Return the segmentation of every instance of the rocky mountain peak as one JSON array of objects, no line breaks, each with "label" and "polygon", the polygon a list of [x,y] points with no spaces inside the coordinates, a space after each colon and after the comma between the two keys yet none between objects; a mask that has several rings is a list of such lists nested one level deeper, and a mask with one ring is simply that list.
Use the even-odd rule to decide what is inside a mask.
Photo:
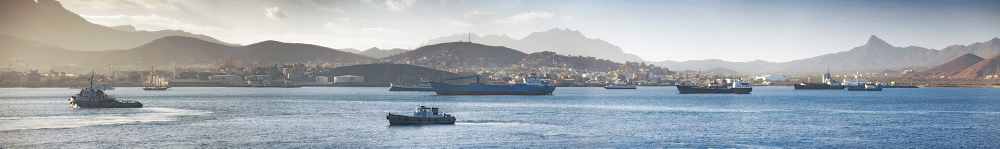
[{"label": "rocky mountain peak", "polygon": [[873,48],[874,47],[893,47],[892,45],[874,35],[871,35],[869,39],[865,45],[867,47]]}]

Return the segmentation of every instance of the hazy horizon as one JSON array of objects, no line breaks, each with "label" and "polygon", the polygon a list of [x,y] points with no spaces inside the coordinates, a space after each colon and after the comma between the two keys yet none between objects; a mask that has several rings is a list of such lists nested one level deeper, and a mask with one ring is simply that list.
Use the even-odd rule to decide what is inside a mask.
[{"label": "hazy horizon", "polygon": [[864,44],[872,34],[897,47],[917,46],[939,50],[951,45],[981,42],[1000,36],[1000,1],[719,1],[448,1],[383,0],[327,1],[306,0],[294,1],[240,1],[160,0],[144,1],[122,0],[60,0],[65,7],[94,23],[108,26],[131,25],[140,30],[179,30],[211,36],[223,41],[245,45],[268,40],[314,44],[338,49],[352,48],[361,50],[376,47],[383,49],[400,48],[413,49],[431,39],[455,34],[474,33],[479,35],[500,34],[519,39],[531,33],[557,28],[578,30],[589,38],[598,38],[619,46],[627,53],[633,53],[648,61],[677,61],[715,59],[730,61],[744,61],[763,60],[773,62],[784,62],[848,50]]}]

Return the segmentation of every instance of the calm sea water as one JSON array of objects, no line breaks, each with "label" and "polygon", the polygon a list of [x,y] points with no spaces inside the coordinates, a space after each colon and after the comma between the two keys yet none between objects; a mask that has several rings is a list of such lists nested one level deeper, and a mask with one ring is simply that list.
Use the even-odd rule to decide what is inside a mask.
[{"label": "calm sea water", "polygon": [[[308,87],[304,88],[172,88],[168,91],[144,91],[139,88],[120,88],[107,92],[121,99],[142,101],[146,107],[131,109],[77,109],[68,107],[67,98],[77,90],[57,88],[43,89],[0,88],[0,148],[222,148],[239,147],[262,148],[321,148],[334,147],[357,148],[411,148],[553,147],[586,148],[732,147],[938,148],[971,147],[1000,148],[1000,88],[943,88],[889,89],[879,92],[820,91],[794,90],[789,87],[755,87],[753,94],[678,94],[674,87],[641,87],[635,90],[608,90],[601,88],[558,88],[553,95],[535,96],[438,96],[431,92],[389,92],[387,88]],[[385,118],[386,113],[407,113],[419,105],[438,107],[458,118],[456,125],[390,126]]]}]

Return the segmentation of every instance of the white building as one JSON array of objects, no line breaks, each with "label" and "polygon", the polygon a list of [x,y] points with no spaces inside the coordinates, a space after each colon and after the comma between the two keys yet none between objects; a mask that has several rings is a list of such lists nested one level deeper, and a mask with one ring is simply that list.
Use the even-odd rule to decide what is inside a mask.
[{"label": "white building", "polygon": [[338,83],[355,82],[364,82],[364,77],[362,76],[348,75],[345,75],[341,76],[335,76],[334,79],[334,83]]},{"label": "white building", "polygon": [[315,83],[316,82],[324,83],[329,82],[329,78],[325,76],[317,76],[316,79]]}]

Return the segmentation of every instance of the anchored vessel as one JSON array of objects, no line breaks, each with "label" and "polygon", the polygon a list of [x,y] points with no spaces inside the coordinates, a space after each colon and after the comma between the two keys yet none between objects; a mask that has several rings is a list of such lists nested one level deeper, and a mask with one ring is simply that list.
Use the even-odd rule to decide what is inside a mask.
[{"label": "anchored vessel", "polygon": [[847,87],[848,91],[882,91],[883,87],[882,85],[878,85],[869,83],[867,84],[865,84],[857,86],[849,86]]},{"label": "anchored vessel", "polygon": [[145,90],[166,90],[170,88],[169,86],[166,86],[159,82],[162,82],[160,81],[156,81],[153,76],[154,70],[151,68],[150,74],[148,78],[149,84],[148,86],[142,88]]},{"label": "anchored vessel", "polygon": [[118,100],[114,97],[106,94],[100,89],[92,88],[93,84],[93,74],[90,80],[91,84],[91,87],[84,88],[78,93],[68,99],[69,102],[72,106],[80,108],[140,108],[144,105],[137,101],[127,100]]},{"label": "anchored vessel", "polygon": [[910,84],[906,85],[902,84],[897,84],[893,81],[894,82],[887,83],[889,84],[883,83],[878,84],[883,86],[883,88],[919,88],[918,86]]},{"label": "anchored vessel", "polygon": [[391,125],[409,125],[432,124],[454,124],[456,118],[448,114],[440,113],[439,108],[430,108],[423,106],[419,106],[413,114],[413,116],[400,115],[389,113],[386,117],[390,124]]},{"label": "anchored vessel", "polygon": [[409,86],[402,84],[400,84],[390,83],[390,87],[389,91],[434,91],[433,87],[432,87],[430,82],[424,81],[421,77],[421,80],[417,86]]},{"label": "anchored vessel", "polygon": [[732,82],[731,85],[724,85],[716,83],[712,83],[708,86],[686,85],[677,85],[678,91],[683,94],[686,93],[726,93],[747,94],[753,91],[749,81],[740,79],[742,80]]},{"label": "anchored vessel", "polygon": [[637,89],[637,87],[636,85],[626,84],[611,84],[603,87],[606,89]]},{"label": "anchored vessel", "polygon": [[794,84],[794,89],[798,90],[802,89],[823,90],[841,90],[847,87],[838,82],[832,79],[832,78],[829,72],[823,74],[823,83],[808,83]]},{"label": "anchored vessel", "polygon": [[440,82],[430,82],[435,92],[439,95],[547,95],[552,93],[556,87],[542,81],[536,74],[532,73],[529,77],[524,77],[524,83],[518,83],[511,85],[487,85],[480,82],[480,76],[471,76],[455,78],[443,80],[443,81],[472,78],[476,78],[476,82],[466,85],[453,85]]}]

